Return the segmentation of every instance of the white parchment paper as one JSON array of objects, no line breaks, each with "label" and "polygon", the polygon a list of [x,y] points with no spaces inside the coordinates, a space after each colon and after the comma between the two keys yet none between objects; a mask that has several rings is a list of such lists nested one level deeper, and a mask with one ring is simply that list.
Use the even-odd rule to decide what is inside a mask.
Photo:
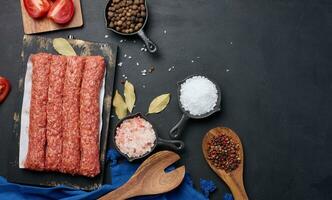
[{"label": "white parchment paper", "polygon": [[[29,139],[29,127],[30,105],[31,96],[32,80],[32,63],[29,56],[27,65],[26,76],[25,74],[24,91],[23,102],[22,106],[21,119],[20,140],[19,149],[19,168],[25,168],[24,164],[27,156],[28,151]],[[102,127],[102,119],[103,105],[105,90],[105,83],[106,69],[104,75],[104,76],[100,93],[100,100],[99,98],[100,106],[100,116],[99,137],[99,141],[100,139]]]}]

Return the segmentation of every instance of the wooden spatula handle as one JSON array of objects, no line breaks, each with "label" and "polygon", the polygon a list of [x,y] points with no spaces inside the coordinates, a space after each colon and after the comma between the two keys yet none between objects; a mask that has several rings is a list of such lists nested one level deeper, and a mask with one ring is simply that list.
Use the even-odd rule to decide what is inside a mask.
[{"label": "wooden spatula handle", "polygon": [[105,195],[98,199],[99,200],[124,200],[135,196],[135,191],[130,189],[131,188],[126,186],[128,185],[126,184],[121,187]]}]

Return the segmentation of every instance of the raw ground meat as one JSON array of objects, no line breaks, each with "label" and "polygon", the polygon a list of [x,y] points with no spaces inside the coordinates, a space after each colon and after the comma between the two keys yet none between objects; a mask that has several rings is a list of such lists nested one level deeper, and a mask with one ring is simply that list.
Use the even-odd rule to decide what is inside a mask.
[{"label": "raw ground meat", "polygon": [[30,108],[29,139],[29,144],[25,167],[32,170],[43,171],[41,170],[57,171],[74,175],[76,174],[92,177],[100,174],[99,144],[100,109],[99,100],[101,86],[105,71],[105,62],[103,57],[97,56],[92,56],[82,57],[78,56],[68,57],[42,53],[31,56],[33,66],[32,79],[32,86]]},{"label": "raw ground meat", "polygon": [[103,58],[99,56],[91,56],[86,58],[85,66],[83,74],[80,96],[80,125],[81,141],[80,139],[81,149],[80,174],[87,176],[93,177],[99,174],[100,170],[99,153],[99,139],[98,135],[99,129],[99,117],[100,113],[99,108],[99,98],[101,85],[105,70],[105,63]]},{"label": "raw ground meat", "polygon": [[47,108],[47,122],[46,145],[47,143],[46,150],[45,165],[45,169],[55,171],[59,168],[61,163],[62,141],[62,124],[63,120],[62,111],[62,98],[64,77],[67,63],[66,57],[62,56],[52,56],[49,77],[48,97]]},{"label": "raw ground meat", "polygon": [[83,73],[84,63],[84,57],[67,57],[67,66],[64,84],[63,97],[63,108],[64,118],[63,141],[62,162],[60,171],[65,172],[63,173],[78,174],[80,167],[80,135],[79,122],[80,100],[80,87]]},{"label": "raw ground meat", "polygon": [[29,169],[38,170],[43,170],[45,163],[45,156],[46,134],[46,130],[47,118],[46,114],[48,94],[49,74],[50,63],[51,55],[42,53],[36,54],[30,57],[33,64],[32,85],[31,93],[30,112],[29,137],[29,144],[27,157],[25,163],[25,167]]}]

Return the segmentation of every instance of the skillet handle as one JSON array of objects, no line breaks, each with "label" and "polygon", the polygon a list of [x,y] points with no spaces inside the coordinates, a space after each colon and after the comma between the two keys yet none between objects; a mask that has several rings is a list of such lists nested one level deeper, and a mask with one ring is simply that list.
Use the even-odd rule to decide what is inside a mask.
[{"label": "skillet handle", "polygon": [[184,142],[183,142],[179,140],[170,140],[159,138],[158,139],[158,144],[161,145],[166,146],[173,149],[174,150],[178,151],[183,149],[184,147]]},{"label": "skillet handle", "polygon": [[153,53],[157,51],[157,47],[145,34],[142,29],[140,30],[139,30],[137,34],[139,35],[144,42],[147,48],[150,53]]},{"label": "skillet handle", "polygon": [[179,122],[170,130],[169,134],[170,138],[175,139],[179,138],[180,137],[185,124],[185,122],[190,118],[187,115],[183,114]]}]

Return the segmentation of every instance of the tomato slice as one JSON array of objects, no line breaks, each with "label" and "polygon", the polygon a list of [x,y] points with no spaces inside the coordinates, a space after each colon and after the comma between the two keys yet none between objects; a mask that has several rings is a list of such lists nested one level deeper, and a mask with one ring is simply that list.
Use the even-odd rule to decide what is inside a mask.
[{"label": "tomato slice", "polygon": [[56,23],[61,24],[65,24],[69,22],[73,17],[75,12],[73,0],[56,0],[51,7],[48,14],[48,17],[54,21]]},{"label": "tomato slice", "polygon": [[33,18],[40,18],[46,16],[51,6],[48,0],[24,0],[24,5],[29,15]]},{"label": "tomato slice", "polygon": [[9,81],[5,78],[0,76],[0,103],[2,103],[6,98],[10,90],[10,85]]}]

